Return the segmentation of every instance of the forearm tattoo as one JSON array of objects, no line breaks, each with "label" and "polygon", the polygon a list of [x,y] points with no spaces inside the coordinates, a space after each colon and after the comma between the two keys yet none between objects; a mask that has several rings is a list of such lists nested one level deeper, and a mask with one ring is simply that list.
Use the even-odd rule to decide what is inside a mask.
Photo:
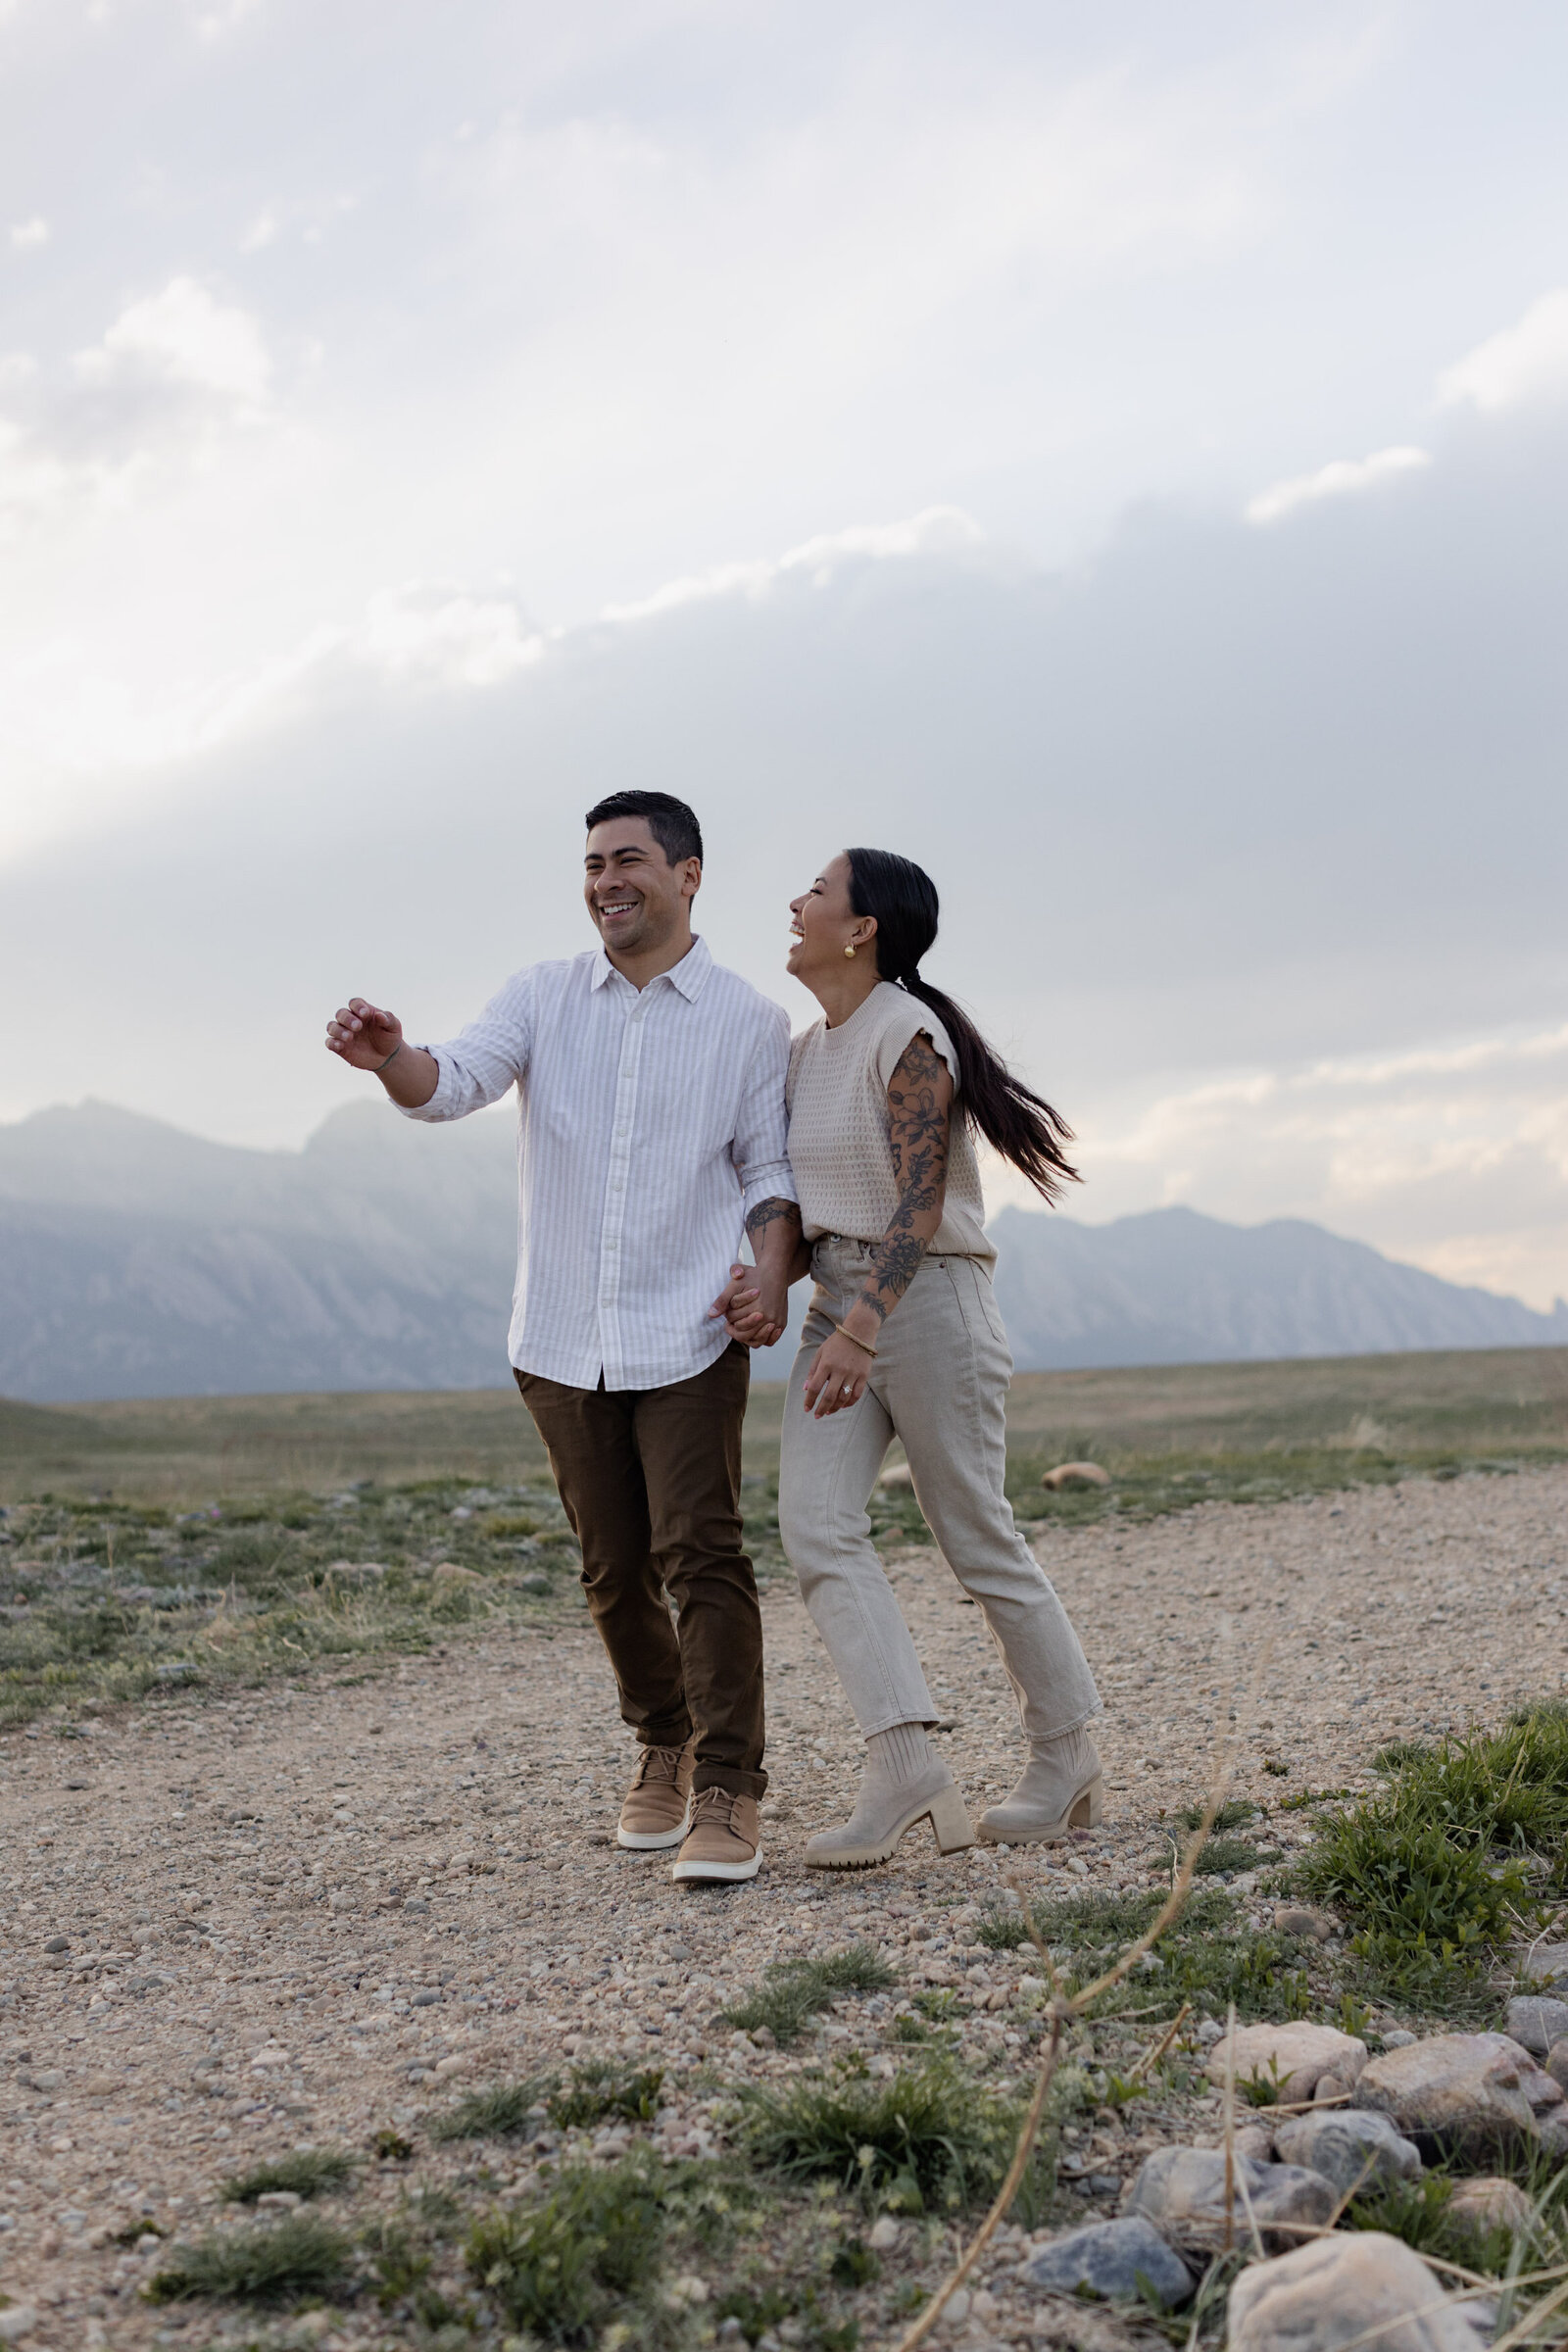
[{"label": "forearm tattoo", "polygon": [[876,1268],[859,1297],[883,1323],[912,1280],[941,1220],[949,1148],[952,1088],[946,1064],[925,1036],[917,1035],[906,1050],[889,1084],[890,1139],[900,1195],[898,1206],[877,1250]]},{"label": "forearm tattoo", "polygon": [[746,1216],[745,1223],[747,1233],[756,1245],[765,1229],[786,1219],[799,1232],[801,1222],[799,1208],[796,1203],[771,1196],[756,1205]]}]

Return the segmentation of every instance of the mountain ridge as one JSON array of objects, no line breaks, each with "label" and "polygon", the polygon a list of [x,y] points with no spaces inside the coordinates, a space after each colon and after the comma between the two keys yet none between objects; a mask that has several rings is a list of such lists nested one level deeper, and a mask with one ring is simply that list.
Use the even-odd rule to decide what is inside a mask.
[{"label": "mountain ridge", "polygon": [[[0,1129],[0,1393],[36,1403],[164,1396],[504,1386],[516,1225],[514,1121],[498,1111],[440,1129],[398,1118],[377,1102],[343,1105],[296,1151],[221,1145],[110,1103],[52,1107]],[[1449,1283],[1298,1218],[1238,1227],[1178,1205],[1096,1225],[1007,1205],[993,1215],[998,1295],[1020,1371],[1568,1343],[1568,1305],[1544,1315],[1510,1298]],[[756,1378],[785,1377],[808,1293],[799,1285],[787,1340],[755,1359]]]}]

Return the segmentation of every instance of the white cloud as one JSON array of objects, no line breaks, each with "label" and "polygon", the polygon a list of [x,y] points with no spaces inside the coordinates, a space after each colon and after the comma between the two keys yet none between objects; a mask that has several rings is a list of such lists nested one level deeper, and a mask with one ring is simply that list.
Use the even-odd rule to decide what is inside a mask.
[{"label": "white cloud", "polygon": [[271,367],[262,333],[253,317],[238,306],[220,301],[196,280],[184,275],[172,278],[159,293],[128,305],[112,323],[99,345],[78,355],[75,368],[85,382],[148,378],[225,401],[242,414],[261,412],[270,394]]},{"label": "white cloud", "polygon": [[1484,413],[1497,413],[1568,395],[1568,287],[1546,293],[1532,305],[1516,324],[1488,338],[1443,373],[1439,380],[1438,397],[1445,406],[1468,403]]},{"label": "white cloud", "polygon": [[40,249],[49,242],[50,230],[48,221],[42,216],[34,216],[27,220],[13,225],[10,231],[10,243],[14,249],[23,252]]},{"label": "white cloud", "polygon": [[1260,525],[1275,522],[1304,506],[1328,499],[1355,495],[1377,488],[1397,477],[1428,467],[1432,462],[1429,452],[1414,445],[1396,445],[1359,460],[1333,461],[1313,473],[1285,479],[1256,494],[1245,508],[1247,521]]},{"label": "white cloud", "polygon": [[986,547],[985,535],[972,517],[956,508],[935,507],[893,524],[849,526],[837,532],[817,535],[778,557],[730,563],[697,575],[672,579],[642,600],[606,607],[603,617],[612,622],[634,621],[659,615],[685,606],[726,598],[759,599],[792,577],[818,588],[826,586],[845,563],[902,560],[922,556],[954,557]]},{"label": "white cloud", "polygon": [[[1187,1204],[1249,1223],[1267,1215],[1301,1215],[1453,1279],[1523,1297],[1541,1309],[1568,1291],[1568,1024],[1495,1034],[1392,1054],[1334,1057],[1299,1066],[1236,1073],[1123,1106],[1105,1102],[1081,1116],[1078,1160],[1090,1182],[1072,1212],[1101,1220],[1156,1202]],[[1023,1198],[1017,1184],[1000,1176],[987,1182],[998,1198]]]}]

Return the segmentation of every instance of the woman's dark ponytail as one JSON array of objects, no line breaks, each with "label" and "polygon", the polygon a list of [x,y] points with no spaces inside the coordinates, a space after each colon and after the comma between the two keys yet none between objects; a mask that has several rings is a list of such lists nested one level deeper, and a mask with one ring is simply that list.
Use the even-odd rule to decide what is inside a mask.
[{"label": "woman's dark ponytail", "polygon": [[902,987],[933,1010],[951,1038],[959,1064],[956,1076],[960,1111],[1000,1155],[1019,1170],[1046,1200],[1057,1200],[1064,1182],[1080,1180],[1060,1149],[1073,1138],[1071,1129],[1049,1103],[1012,1075],[956,1003],[920,977],[918,965],[938,935],[939,900],[935,886],[920,867],[897,854],[854,847],[847,852],[851,871],[850,898],[857,915],[876,919],[875,948],[879,977]]}]

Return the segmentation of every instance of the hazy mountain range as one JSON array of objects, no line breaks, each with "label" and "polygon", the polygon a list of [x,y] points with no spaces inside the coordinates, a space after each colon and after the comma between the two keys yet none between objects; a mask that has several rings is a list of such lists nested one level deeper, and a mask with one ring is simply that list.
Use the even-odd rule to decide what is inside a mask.
[{"label": "hazy mountain range", "polygon": [[[495,1113],[446,1128],[418,1127],[370,1102],[335,1112],[299,1152],[261,1152],[215,1144],[111,1105],[89,1102],[0,1127],[0,1395],[35,1400],[345,1389],[426,1389],[503,1385],[516,1225],[513,1120]],[[1457,1287],[1297,1219],[1242,1229],[1176,1207],[1093,1226],[1009,1206],[995,1216],[999,1296],[1021,1370],[1568,1343],[1568,1305],[1544,1314],[1481,1289]],[[758,1359],[759,1377],[783,1377],[789,1342]]]}]

